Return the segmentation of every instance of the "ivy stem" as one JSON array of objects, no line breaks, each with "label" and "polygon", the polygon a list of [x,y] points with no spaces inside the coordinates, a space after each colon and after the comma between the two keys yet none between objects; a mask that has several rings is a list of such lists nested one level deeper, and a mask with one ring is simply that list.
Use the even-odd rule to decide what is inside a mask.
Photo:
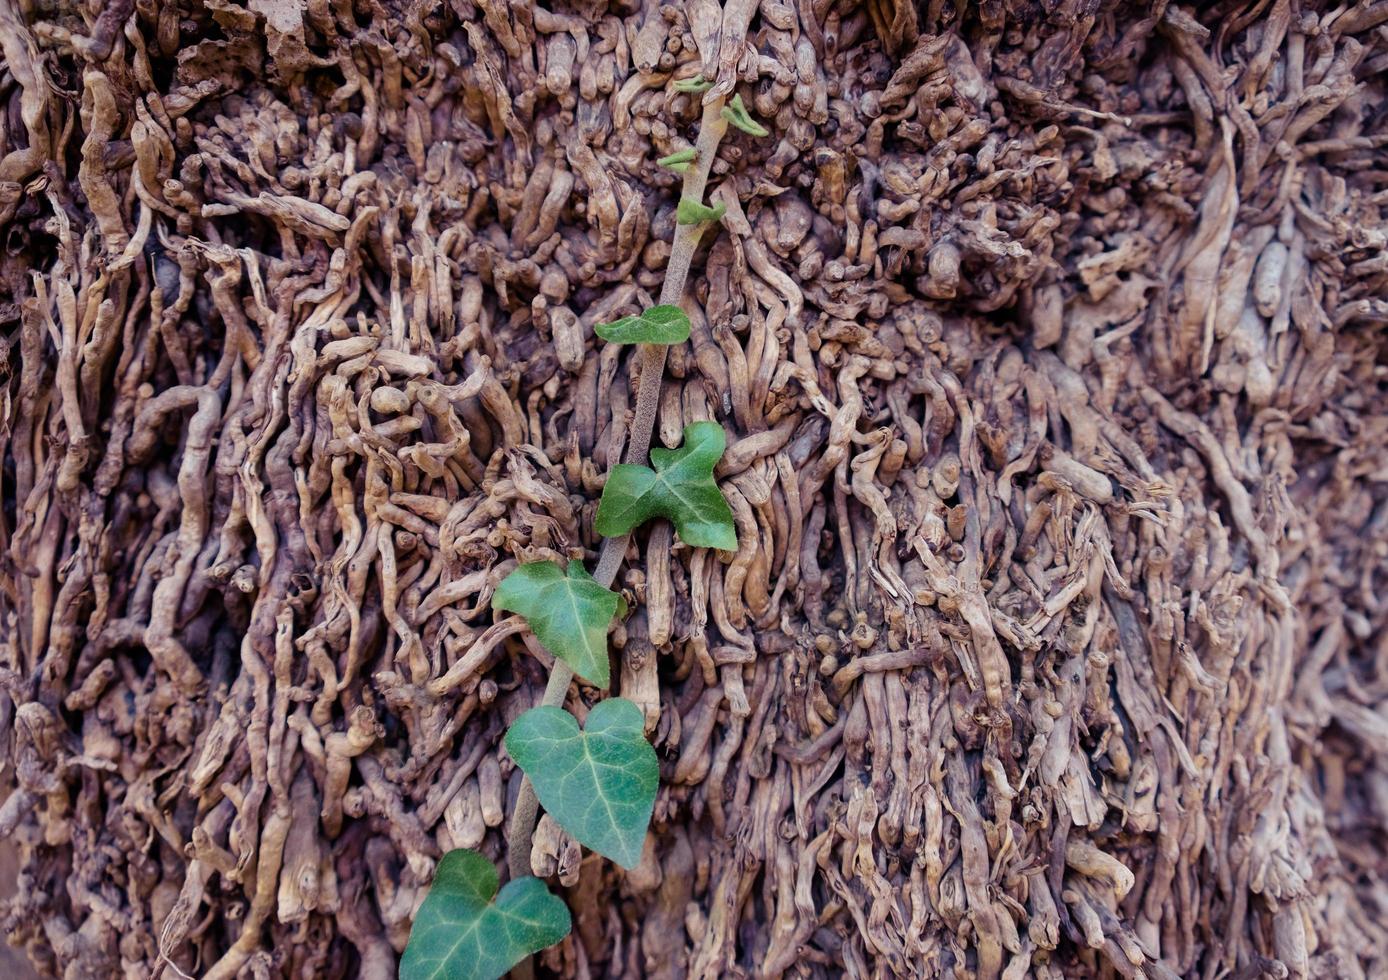
[{"label": "ivy stem", "polygon": [[[636,407],[625,458],[627,464],[645,465],[657,416],[668,346],[651,344],[640,346]],[[696,158],[685,173],[682,196],[702,203],[712,162],[729,123],[720,115],[725,99],[719,95],[704,104],[696,150]],[[512,878],[531,874],[532,838],[538,815],[538,803],[530,778],[524,776],[507,833],[509,871]],[[705,224],[677,225],[659,301],[663,305],[679,305],[683,297],[694,252]],[[604,539],[593,577],[605,588],[610,588],[623,559],[630,538],[630,534]],[[569,666],[556,657],[541,704],[561,708],[574,675]]]}]

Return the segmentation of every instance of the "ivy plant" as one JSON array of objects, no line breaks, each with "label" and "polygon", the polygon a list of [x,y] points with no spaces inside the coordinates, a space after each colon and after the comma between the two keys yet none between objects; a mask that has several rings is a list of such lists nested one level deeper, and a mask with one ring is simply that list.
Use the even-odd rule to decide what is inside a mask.
[{"label": "ivy plant", "polygon": [[578,842],[629,869],[638,863],[647,826],[653,810],[659,775],[658,760],[644,733],[644,714],[634,702],[623,698],[610,698],[593,706],[581,732],[576,718],[563,709],[543,706],[524,713],[512,724],[504,740],[509,754],[532,781],[540,803]]},{"label": "ivy plant", "polygon": [[509,880],[498,892],[498,871],[486,856],[471,850],[452,850],[441,859],[432,887],[416,915],[399,974],[405,980],[492,980],[567,935],[572,925],[567,907],[531,874],[531,842],[539,806],[581,844],[629,869],[639,863],[658,788],[659,764],[645,733],[645,713],[630,700],[612,696],[590,708],[584,727],[562,706],[575,674],[602,689],[611,684],[607,636],[614,619],[627,615],[625,601],[611,587],[632,531],[653,518],[670,519],[684,544],[732,551],[738,546],[732,511],[717,486],[713,472],[726,447],[726,435],[716,422],[695,422],[686,427],[680,449],[650,448],[668,346],[690,338],[690,319],[680,307],[692,257],[702,231],[725,215],[725,204],[701,204],[717,146],[730,125],[753,135],[767,135],[736,95],[728,105],[700,75],[673,84],[676,91],[705,96],[697,145],[659,159],[658,164],[685,175],[675,234],[659,304],[593,329],[609,344],[639,344],[639,377],[626,461],[611,465],[595,517],[595,528],[605,539],[593,575],[579,561],[526,563],[513,570],[495,590],[493,609],[519,614],[555,660],[541,705],[519,715],[505,736],[505,748],[524,776],[507,832]]},{"label": "ivy plant", "polygon": [[415,916],[409,943],[400,964],[400,980],[449,980],[460,975],[485,980],[499,978],[521,960],[561,940],[572,928],[568,907],[536,877],[511,879],[498,893],[498,873],[491,861],[475,850],[452,850],[440,860],[431,890]]},{"label": "ivy plant", "polygon": [[502,581],[493,597],[492,608],[520,613],[544,647],[567,664],[577,675],[599,687],[606,687],[609,682],[609,661],[606,636],[614,617],[626,615],[626,604],[621,596],[596,582],[579,561],[570,561],[565,572],[553,561],[542,561],[519,566]]},{"label": "ivy plant", "polygon": [[691,325],[688,315],[676,305],[657,305],[638,314],[625,317],[611,323],[599,324],[594,328],[597,335],[608,342],[620,344],[672,344],[681,343],[689,338]]},{"label": "ivy plant", "polygon": [[768,135],[768,130],[757,122],[750,114],[746,108],[740,95],[734,95],[729,104],[721,110],[721,116],[736,128],[755,137],[763,137]]},{"label": "ivy plant", "polygon": [[676,81],[673,86],[676,91],[688,93],[701,93],[706,91],[712,87],[713,83],[704,79],[701,74],[693,77],[694,78]]},{"label": "ivy plant", "polygon": [[696,158],[696,152],[692,149],[685,149],[668,155],[659,159],[657,163],[661,166],[680,173],[685,173]]},{"label": "ivy plant", "polygon": [[721,426],[712,422],[695,422],[685,428],[683,445],[677,450],[654,448],[649,452],[654,468],[627,464],[614,465],[605,485],[595,520],[595,529],[604,536],[622,535],[656,517],[671,520],[682,541],[691,546],[735,550],[736,538],[731,509],[719,490],[712,472],[724,451],[727,439]]},{"label": "ivy plant", "polygon": [[677,223],[681,225],[693,225],[720,220],[726,212],[726,206],[721,202],[713,207],[702,204],[699,200],[685,197],[678,202],[676,214]]}]

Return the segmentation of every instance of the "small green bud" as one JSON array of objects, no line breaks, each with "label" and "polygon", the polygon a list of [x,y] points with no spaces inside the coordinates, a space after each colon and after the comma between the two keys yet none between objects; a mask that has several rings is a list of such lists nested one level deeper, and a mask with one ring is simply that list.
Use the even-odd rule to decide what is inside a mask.
[{"label": "small green bud", "polygon": [[704,222],[718,221],[726,213],[726,206],[721,202],[712,208],[689,198],[682,198],[677,207],[677,223],[683,225],[692,225]]},{"label": "small green bud", "polygon": [[685,149],[661,158],[656,162],[661,166],[682,173],[686,172],[690,164],[696,160],[696,151],[692,149]]},{"label": "small green bud", "polygon": [[746,108],[740,95],[734,95],[729,104],[721,109],[720,115],[734,127],[755,137],[764,137],[769,135],[769,131],[753,119]]},{"label": "small green bud", "polygon": [[701,93],[711,88],[713,83],[704,79],[701,74],[689,79],[679,80],[674,83],[674,87],[677,91],[689,93]]}]

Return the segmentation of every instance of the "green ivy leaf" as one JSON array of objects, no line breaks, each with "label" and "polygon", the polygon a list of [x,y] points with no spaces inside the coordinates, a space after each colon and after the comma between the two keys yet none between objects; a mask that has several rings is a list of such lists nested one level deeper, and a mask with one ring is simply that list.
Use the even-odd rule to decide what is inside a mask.
[{"label": "green ivy leaf", "polygon": [[600,687],[606,687],[610,680],[607,633],[614,616],[625,613],[625,602],[620,595],[599,585],[578,561],[569,561],[566,574],[552,560],[520,565],[504,579],[495,592],[492,602],[493,609],[516,612],[523,616],[541,644],[586,680]]},{"label": "green ivy leaf", "polygon": [[692,546],[734,550],[738,546],[732,511],[714,481],[713,470],[726,447],[726,438],[721,426],[712,422],[695,422],[685,428],[683,446],[677,451],[656,447],[649,451],[654,468],[627,464],[613,465],[602,494],[594,525],[599,534],[610,537],[624,535],[651,518],[662,517],[671,520],[683,542]]},{"label": "green ivy leaf", "polygon": [[415,918],[399,970],[400,980],[496,980],[526,957],[561,941],[571,930],[571,916],[564,902],[550,892],[541,880],[529,876],[511,880],[498,892],[498,873],[490,860],[476,851],[459,849],[447,852],[438,864],[436,877]]},{"label": "green ivy leaf", "polygon": [[507,752],[532,781],[538,800],[548,813],[582,844],[629,869],[638,864],[659,781],[657,754],[644,736],[644,713],[634,702],[621,698],[609,698],[596,704],[587,716],[586,730],[580,731],[576,718],[560,708],[544,706],[525,712],[512,724],[505,737]]},{"label": "green ivy leaf", "polygon": [[660,166],[682,173],[686,172],[690,164],[694,162],[697,155],[695,149],[685,149],[668,155],[657,160]]},{"label": "green ivy leaf", "polygon": [[711,88],[713,83],[704,79],[701,74],[693,77],[694,78],[676,81],[673,86],[676,91],[691,93],[701,93]]},{"label": "green ivy leaf", "polygon": [[595,326],[595,332],[606,341],[621,344],[676,344],[687,340],[690,335],[690,320],[681,308],[674,305],[662,304],[646,310],[638,315],[631,315],[610,323]]},{"label": "green ivy leaf", "polygon": [[705,222],[718,221],[726,213],[726,207],[721,201],[713,208],[689,198],[681,198],[677,206],[677,223],[683,225],[690,225]]},{"label": "green ivy leaf", "polygon": [[770,132],[752,118],[739,94],[733,96],[729,104],[724,106],[719,114],[733,126],[755,137],[766,137]]}]

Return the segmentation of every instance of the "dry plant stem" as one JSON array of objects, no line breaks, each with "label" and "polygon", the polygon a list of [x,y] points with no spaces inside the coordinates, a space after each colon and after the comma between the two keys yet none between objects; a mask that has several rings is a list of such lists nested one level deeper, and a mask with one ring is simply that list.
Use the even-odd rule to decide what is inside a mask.
[{"label": "dry plant stem", "polygon": [[[645,465],[654,428],[668,347],[664,345],[641,345],[636,409],[624,462]],[[685,175],[682,196],[702,202],[712,162],[728,124],[720,115],[725,100],[720,96],[704,104],[694,162]],[[537,820],[537,801],[530,779],[524,776],[508,831],[508,865],[512,878],[531,874],[531,840]],[[678,225],[658,303],[677,306],[682,300],[693,254],[705,225]],[[604,587],[611,587],[627,547],[629,535],[604,539],[593,577]],[[542,701],[543,706],[561,707],[574,674],[569,666],[556,658]]]}]

